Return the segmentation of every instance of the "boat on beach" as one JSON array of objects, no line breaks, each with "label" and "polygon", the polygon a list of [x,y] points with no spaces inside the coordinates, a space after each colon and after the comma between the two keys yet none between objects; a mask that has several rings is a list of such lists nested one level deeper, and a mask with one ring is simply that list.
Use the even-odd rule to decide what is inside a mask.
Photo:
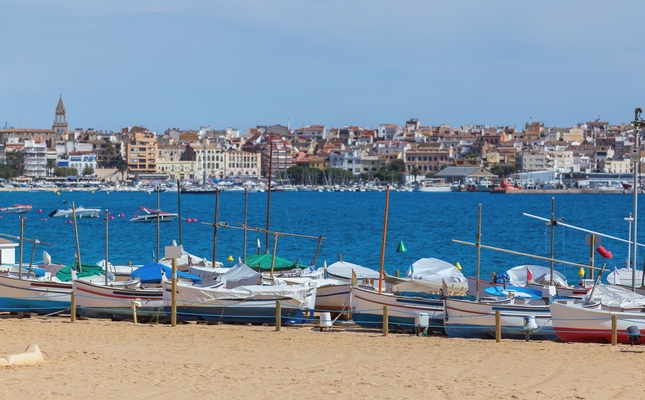
[{"label": "boat on beach", "polygon": [[428,317],[428,330],[443,332],[444,307],[442,295],[416,292],[408,292],[392,293],[383,291],[379,293],[376,289],[354,286],[351,290],[351,308],[353,321],[361,327],[375,329],[383,329],[383,307],[388,306],[388,329],[394,331],[411,332],[416,330],[416,317],[423,314]]},{"label": "boat on beach", "polygon": [[481,300],[479,301],[444,298],[445,312],[444,328],[447,335],[458,338],[475,338],[488,339],[496,337],[496,311],[500,312],[501,338],[524,339],[529,332],[531,339],[546,340],[556,340],[557,337],[552,326],[549,305],[541,300],[529,303],[519,299],[509,298],[498,300]]},{"label": "boat on beach", "polygon": [[160,210],[157,210],[140,206],[133,216],[128,222],[141,222],[145,223],[152,222],[169,222],[173,220],[179,215],[176,213],[165,212]]},{"label": "boat on beach", "polygon": [[134,281],[127,285],[108,286],[76,280],[71,284],[76,295],[77,314],[90,318],[107,318],[117,320],[128,320],[133,319],[133,312],[135,306],[138,321],[164,321],[169,319],[163,309],[163,294],[161,288],[142,288],[139,281]]},{"label": "boat on beach", "polygon": [[[280,300],[281,310],[281,324],[297,324],[306,322],[309,318],[308,313],[313,313],[316,295],[316,287],[308,284],[289,286],[276,285],[272,286],[253,285],[245,286],[238,286],[231,289],[226,288],[224,284],[214,285],[187,285],[178,283],[176,292],[177,316],[177,321],[201,321],[231,323],[260,324],[274,324],[276,320],[276,302]],[[163,282],[164,309],[170,316],[171,310],[172,284],[168,282]]]},{"label": "boat on beach", "polygon": [[29,212],[32,208],[33,207],[31,204],[25,205],[17,204],[13,204],[15,205],[0,208],[0,213],[3,214],[16,214],[25,213]]},{"label": "boat on beach", "polygon": [[41,314],[50,314],[68,310],[70,308],[72,284],[52,281],[49,277],[22,279],[16,276],[0,275],[0,311],[11,312],[33,312]]}]

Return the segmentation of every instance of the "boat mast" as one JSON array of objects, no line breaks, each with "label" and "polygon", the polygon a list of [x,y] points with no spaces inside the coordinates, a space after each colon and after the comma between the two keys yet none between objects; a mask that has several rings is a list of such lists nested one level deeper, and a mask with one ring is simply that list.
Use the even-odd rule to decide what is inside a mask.
[{"label": "boat mast", "polygon": [[273,144],[271,137],[270,136],[269,143],[270,148],[269,155],[269,161],[268,182],[268,186],[267,209],[266,225],[265,248],[265,253],[269,252],[268,251],[269,234],[270,220],[271,193],[272,169],[273,158],[272,154]]},{"label": "boat mast", "polygon": [[384,273],[384,257],[386,241],[387,226],[388,218],[389,196],[390,187],[389,184],[386,188],[386,197],[384,219],[384,225],[382,237],[382,244],[380,264],[379,277],[379,284],[378,293],[380,294],[382,291],[382,285]]},{"label": "boat mast", "polygon": [[181,215],[181,192],[180,181],[178,177],[177,182],[178,203],[178,219],[179,239],[179,245],[182,246],[182,231],[181,220],[182,222]]},{"label": "boat mast", "polygon": [[76,215],[75,204],[76,203],[72,202],[72,207],[73,221],[75,237],[76,247],[76,257],[78,269],[79,272],[82,272],[80,248],[78,234],[77,222]]},{"label": "boat mast", "polygon": [[203,183],[202,185],[205,189],[206,185],[206,165],[207,167],[206,160],[206,147],[207,149],[206,142],[207,140],[204,133],[203,142]]},{"label": "boat mast", "polygon": [[550,284],[553,285],[555,284],[554,273],[554,240],[555,226],[560,222],[564,221],[564,218],[560,218],[556,219],[554,216],[554,197],[551,198],[552,202],[551,219],[546,223],[551,226],[550,249],[550,259],[551,257],[550,266]]},{"label": "boat mast", "polygon": [[[637,236],[638,194],[638,181],[640,154],[640,144],[639,140],[640,136],[640,129],[645,125],[645,121],[642,120],[640,116],[642,112],[642,108],[635,108],[635,118],[633,122],[634,130],[634,150],[632,150],[632,161],[634,162],[633,183],[633,219],[633,243],[632,260],[633,264],[632,271],[632,291],[635,292],[635,274],[637,263]],[[642,276],[645,278],[645,269]]]},{"label": "boat mast", "polygon": [[105,283],[106,287],[108,284],[108,264],[109,266],[108,259],[108,227],[109,213],[107,208],[105,211],[105,260],[104,265]]},{"label": "boat mast", "polygon": [[160,242],[160,211],[161,213],[160,206],[160,193],[159,186],[157,186],[157,199],[156,220],[157,227],[156,234],[156,260],[157,264],[159,262]]},{"label": "boat mast", "polygon": [[476,237],[477,241],[476,245],[477,249],[476,258],[476,302],[480,301],[479,300],[479,292],[480,270],[480,263],[481,257],[480,259],[481,249],[481,229],[482,211],[482,207],[481,202],[478,206],[478,222],[477,235]]},{"label": "boat mast", "polygon": [[245,198],[244,219],[244,224],[243,245],[243,263],[246,264],[247,239],[247,226],[248,204],[248,188],[245,188]]},{"label": "boat mast", "polygon": [[219,200],[219,188],[215,188],[215,197],[214,216],[214,220],[213,229],[214,227],[213,236],[213,244],[212,263],[214,269],[216,265],[216,258],[217,236],[217,228],[219,221],[218,222]]},{"label": "boat mast", "polygon": [[24,234],[24,218],[25,217],[21,216],[19,217],[21,222],[20,227],[20,245],[19,264],[19,279],[22,280],[22,272],[23,254]]}]

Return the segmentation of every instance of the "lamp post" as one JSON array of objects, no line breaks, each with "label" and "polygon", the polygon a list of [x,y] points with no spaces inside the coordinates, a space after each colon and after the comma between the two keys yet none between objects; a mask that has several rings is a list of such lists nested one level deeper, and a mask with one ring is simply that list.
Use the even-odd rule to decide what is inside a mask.
[{"label": "lamp post", "polygon": [[638,183],[640,156],[640,129],[645,125],[645,121],[641,118],[642,108],[635,108],[635,118],[632,124],[634,127],[634,147],[632,150],[631,160],[634,164],[633,181],[633,189],[634,193],[633,204],[633,220],[632,227],[633,231],[632,238],[633,239],[632,246],[632,291],[635,292],[635,272],[637,264],[637,230]]}]

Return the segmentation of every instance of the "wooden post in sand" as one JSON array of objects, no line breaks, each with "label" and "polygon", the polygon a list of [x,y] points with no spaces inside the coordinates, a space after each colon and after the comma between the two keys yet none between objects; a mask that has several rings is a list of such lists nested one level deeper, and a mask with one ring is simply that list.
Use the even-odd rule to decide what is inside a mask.
[{"label": "wooden post in sand", "polygon": [[70,307],[71,321],[73,324],[76,320],[76,295],[75,291],[72,291],[71,294],[71,305]]},{"label": "wooden post in sand", "polygon": [[388,308],[387,306],[383,306],[383,336],[388,336],[389,321]]},{"label": "wooden post in sand", "polygon": [[500,311],[496,309],[495,314],[495,336],[496,342],[500,342],[501,340],[501,318]]},{"label": "wooden post in sand", "polygon": [[177,269],[176,258],[172,258],[172,263],[171,261],[172,269],[172,284],[171,307],[171,327],[175,327],[177,323],[177,305],[176,301],[177,293]]},{"label": "wooden post in sand", "polygon": [[281,329],[281,305],[280,300],[276,300],[276,331],[280,331]]},{"label": "wooden post in sand", "polygon": [[611,344],[612,346],[616,346],[617,344],[617,317],[616,315],[612,315],[611,323],[612,329],[611,340]]}]

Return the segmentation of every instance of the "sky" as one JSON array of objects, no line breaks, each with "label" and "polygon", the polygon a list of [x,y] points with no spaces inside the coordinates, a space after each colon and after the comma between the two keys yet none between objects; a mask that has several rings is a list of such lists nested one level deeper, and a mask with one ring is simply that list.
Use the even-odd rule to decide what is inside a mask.
[{"label": "sky", "polygon": [[566,0],[525,1],[473,0],[228,0],[0,0],[0,127],[51,128],[58,99],[62,95],[70,129],[79,128],[111,131],[138,124],[160,133],[169,128],[194,129],[207,125],[215,129],[237,128],[243,133],[250,127],[279,124],[293,128],[316,124],[337,127],[352,125],[374,127],[384,123],[402,124],[414,117],[423,125],[449,124],[454,127],[470,124],[523,127],[527,122],[539,121],[550,127],[567,127],[597,119],[614,124],[633,121],[635,107],[645,108],[645,5],[642,1]]}]

